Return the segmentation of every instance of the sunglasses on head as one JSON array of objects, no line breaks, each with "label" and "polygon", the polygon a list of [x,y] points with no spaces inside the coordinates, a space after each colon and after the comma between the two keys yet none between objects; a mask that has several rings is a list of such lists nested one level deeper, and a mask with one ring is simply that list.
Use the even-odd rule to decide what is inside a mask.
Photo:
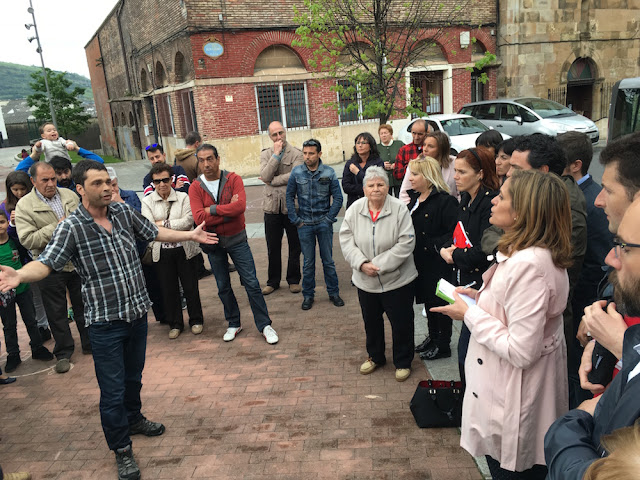
[{"label": "sunglasses on head", "polygon": [[308,140],[303,143],[303,147],[319,147],[319,145],[318,141],[311,139],[312,140]]},{"label": "sunglasses on head", "polygon": [[171,182],[171,178],[170,177],[166,177],[166,178],[157,179],[153,179],[152,181],[154,185],[160,185],[160,183],[164,183],[166,184]]},{"label": "sunglasses on head", "polygon": [[150,145],[145,148],[145,151],[149,151],[149,150],[158,148],[159,146],[159,144],[155,143]]}]

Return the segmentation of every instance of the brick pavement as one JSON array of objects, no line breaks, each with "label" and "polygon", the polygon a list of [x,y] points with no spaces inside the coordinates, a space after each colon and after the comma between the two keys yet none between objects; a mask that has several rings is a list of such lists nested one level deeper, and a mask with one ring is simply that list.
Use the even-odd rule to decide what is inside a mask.
[{"label": "brick pavement", "polygon": [[[455,429],[417,429],[408,407],[417,382],[429,375],[417,356],[413,363],[413,374],[406,383],[396,383],[391,363],[367,377],[358,374],[358,367],[366,357],[363,326],[355,289],[349,285],[350,271],[341,256],[336,235],[334,249],[345,308],[336,308],[328,301],[318,260],[316,301],[310,312],[300,310],[301,294],[293,295],[284,287],[265,298],[281,342],[274,346],[268,345],[254,327],[246,296],[235,273],[231,276],[243,316],[244,331],[230,344],[220,340],[226,328],[213,277],[203,280],[200,285],[205,315],[205,332],[198,337],[185,333],[176,340],[169,341],[167,328],[150,317],[146,367],[143,379],[143,411],[149,418],[166,423],[166,434],[156,438],[134,437],[134,450],[144,479],[337,479],[362,480],[409,479],[462,480],[482,478],[472,458],[459,447],[459,435]],[[75,353],[71,372],[60,376],[48,368],[54,364],[30,360],[27,335],[21,325],[20,334],[23,363],[16,372],[18,382],[0,388],[0,461],[5,471],[28,470],[38,479],[116,479],[114,456],[106,446],[99,419],[99,393],[90,357]],[[262,284],[266,275],[266,246],[263,238],[250,240]],[[387,353],[390,360],[390,332],[387,328]],[[0,357],[0,366],[7,360],[4,351]]]}]

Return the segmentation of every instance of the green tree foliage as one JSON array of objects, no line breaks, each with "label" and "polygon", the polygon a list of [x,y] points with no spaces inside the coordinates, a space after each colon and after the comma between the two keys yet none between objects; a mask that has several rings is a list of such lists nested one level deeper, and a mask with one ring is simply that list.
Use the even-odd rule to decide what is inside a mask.
[{"label": "green tree foliage", "polygon": [[421,114],[418,108],[397,101],[405,92],[405,71],[410,66],[417,65],[441,53],[438,43],[446,43],[450,34],[446,28],[456,24],[467,23],[473,0],[304,0],[304,9],[295,9],[295,22],[301,26],[296,31],[300,39],[293,42],[294,46],[309,48],[313,54],[309,64],[318,71],[340,80],[334,88],[340,95],[341,103],[335,106],[345,113],[360,109],[364,118],[377,118],[384,124],[395,112]]},{"label": "green tree foliage", "polygon": [[[25,98],[32,93],[29,83],[31,82],[30,74],[34,72],[42,74],[42,70],[40,66],[28,66],[4,62],[0,62],[0,100],[8,100],[21,99]],[[89,103],[93,102],[93,94],[90,81],[87,77],[67,71],[66,76],[72,83],[73,87],[78,86],[86,89],[82,100]]]},{"label": "green tree foliage", "polygon": [[[66,73],[54,72],[47,68],[47,78],[55,112],[59,131],[62,137],[66,137],[71,134],[81,133],[87,128],[90,116],[84,112],[82,101],[85,89],[80,87],[71,88],[71,81],[66,78]],[[29,83],[34,94],[27,96],[27,103],[31,106],[35,106],[34,116],[40,121],[51,120],[50,109],[44,79],[41,72],[34,72],[30,75],[34,82]]]}]

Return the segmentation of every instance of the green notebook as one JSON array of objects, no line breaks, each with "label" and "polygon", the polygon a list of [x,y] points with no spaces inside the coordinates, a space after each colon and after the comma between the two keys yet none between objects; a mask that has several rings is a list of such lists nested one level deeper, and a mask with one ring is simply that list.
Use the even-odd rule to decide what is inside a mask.
[{"label": "green notebook", "polygon": [[[454,292],[456,287],[452,284],[444,279],[441,278],[438,282],[436,289],[436,295],[440,298],[446,301],[451,304],[455,303],[454,298]],[[470,306],[475,305],[476,303],[475,299],[463,294],[458,295]]]}]

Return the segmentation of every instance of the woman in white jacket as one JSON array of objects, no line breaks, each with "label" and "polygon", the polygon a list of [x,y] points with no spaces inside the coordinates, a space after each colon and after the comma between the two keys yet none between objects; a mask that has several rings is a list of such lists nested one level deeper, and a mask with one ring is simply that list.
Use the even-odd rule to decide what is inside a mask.
[{"label": "woman in white jacket", "polygon": [[381,167],[373,166],[366,171],[363,183],[365,197],[355,201],[347,211],[339,233],[340,242],[344,257],[353,269],[352,281],[357,288],[366,332],[366,346],[369,357],[360,367],[360,373],[366,375],[386,363],[383,314],[386,313],[391,324],[393,345],[393,361],[396,368],[395,379],[404,382],[409,376],[414,353],[414,324],[413,315],[414,281],[417,275],[413,257],[415,234],[410,214],[403,202],[388,194],[389,189],[387,173]]},{"label": "woman in white jacket", "polygon": [[[184,329],[179,280],[182,285],[189,315],[189,323],[193,334],[200,334],[203,329],[203,315],[198,287],[198,272],[196,256],[200,254],[200,249],[197,243],[188,241],[179,243],[152,242],[153,261],[156,265],[162,289],[166,319],[170,327],[169,338],[176,339]],[[176,230],[193,230],[193,219],[188,195],[182,192],[177,192],[170,186],[173,173],[171,166],[165,163],[157,163],[151,168],[150,175],[155,188],[154,192],[142,199],[142,214],[157,225]]]}]

